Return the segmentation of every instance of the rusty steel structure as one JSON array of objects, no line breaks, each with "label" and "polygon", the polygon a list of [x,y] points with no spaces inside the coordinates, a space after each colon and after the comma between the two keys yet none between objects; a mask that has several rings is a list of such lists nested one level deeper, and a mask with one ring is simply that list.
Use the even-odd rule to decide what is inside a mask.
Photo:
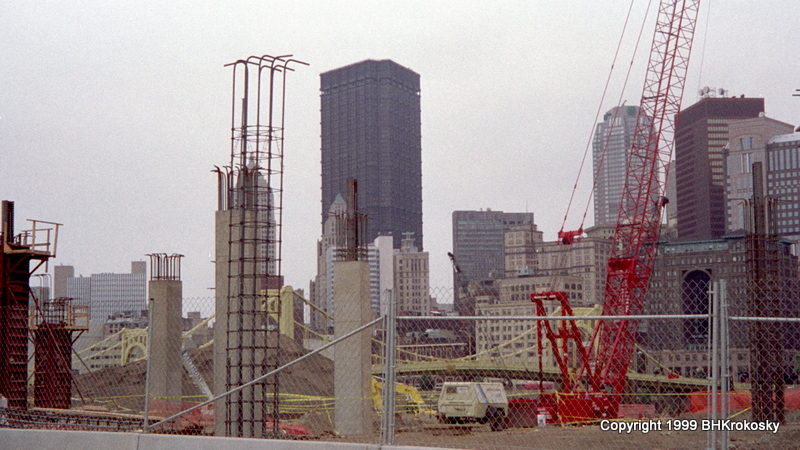
[{"label": "rusty steel structure", "polygon": [[62,297],[54,299],[36,299],[36,319],[32,330],[34,338],[34,406],[44,408],[70,409],[71,403],[73,374],[71,365],[73,336],[74,331],[80,333],[88,330],[89,305],[72,305],[72,299]]},{"label": "rusty steel structure", "polygon": [[[781,265],[779,237],[776,231],[776,216],[778,208],[778,198],[765,195],[763,180],[763,163],[755,162],[752,167],[753,197],[744,203],[749,212],[746,216],[747,282],[748,314],[752,317],[781,317],[784,312],[780,293]],[[784,381],[785,325],[781,323],[756,321],[750,324],[750,346],[752,405],[753,420],[783,422],[785,405],[784,400]]]},{"label": "rusty steel structure", "polygon": [[[218,317],[218,321],[227,319],[225,340],[214,345],[224,345],[226,350],[225,390],[231,390],[279,367],[279,322],[273,314],[267,314],[268,296],[278,292],[282,284],[281,269],[281,253],[286,75],[294,65],[308,65],[287,55],[277,56],[250,56],[225,66],[232,69],[231,143],[229,165],[215,170],[218,176],[218,211],[229,211],[227,261],[217,261],[218,265],[227,263],[228,274],[226,292],[217,292],[217,297],[227,302],[227,318]],[[263,437],[279,435],[280,404],[279,397],[279,379],[277,375],[227,396],[225,403],[224,435],[243,437]]]},{"label": "rusty steel structure", "polygon": [[[40,267],[56,254],[58,229],[61,224],[30,220],[32,227],[17,234],[14,231],[14,203],[10,201],[2,201],[2,219],[0,223],[0,244],[3,248],[0,252],[0,394],[6,398],[10,408],[27,409],[28,349],[30,327],[30,277]],[[71,340],[62,340],[58,343],[65,348],[58,350],[68,354],[71,349]]]},{"label": "rusty steel structure", "polygon": [[341,261],[367,261],[367,236],[368,216],[361,213],[358,204],[358,181],[353,178],[346,178],[346,212],[334,216],[337,223],[337,254]]}]

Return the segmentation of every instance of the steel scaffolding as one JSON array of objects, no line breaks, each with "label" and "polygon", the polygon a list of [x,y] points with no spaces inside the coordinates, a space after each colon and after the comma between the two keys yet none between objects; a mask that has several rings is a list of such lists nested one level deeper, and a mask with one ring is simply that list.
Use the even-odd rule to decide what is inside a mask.
[{"label": "steel scaffolding", "polygon": [[[6,398],[10,408],[27,409],[28,343],[29,339],[30,287],[29,283],[31,274],[52,257],[55,257],[59,224],[48,222],[29,220],[32,228],[15,234],[14,229],[14,203],[10,201],[2,201],[2,219],[0,223],[0,320],[0,394]],[[71,350],[71,341],[67,332],[62,330],[58,343],[61,347],[58,351],[68,354]],[[42,376],[56,376],[61,370],[45,372]],[[59,377],[61,384],[68,383],[72,380],[67,373],[66,378]],[[31,267],[31,261],[38,261],[37,265]],[[37,344],[45,345],[44,341],[38,339]],[[48,338],[53,338],[54,334],[49,332]],[[46,345],[52,345],[49,341]]]}]

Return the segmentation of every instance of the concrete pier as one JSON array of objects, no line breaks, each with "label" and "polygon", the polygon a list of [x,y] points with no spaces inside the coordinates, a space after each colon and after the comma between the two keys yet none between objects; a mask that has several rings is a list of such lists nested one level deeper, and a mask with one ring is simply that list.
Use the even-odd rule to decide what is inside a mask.
[{"label": "concrete pier", "polygon": [[[371,332],[366,331],[345,340],[334,347],[335,430],[342,435],[352,435],[367,434],[373,431],[373,421],[378,418],[372,409],[371,390]],[[370,299],[369,264],[363,261],[347,261],[334,263],[334,311],[335,337],[338,338],[373,320]]]},{"label": "concrete pier", "polygon": [[177,402],[181,402],[182,390],[181,383],[183,372],[181,357],[182,311],[182,282],[178,280],[150,280],[149,285],[149,294],[153,302],[151,313],[150,323],[153,328],[152,332],[153,342],[148,343],[151,358],[150,369],[150,391],[151,398]]}]

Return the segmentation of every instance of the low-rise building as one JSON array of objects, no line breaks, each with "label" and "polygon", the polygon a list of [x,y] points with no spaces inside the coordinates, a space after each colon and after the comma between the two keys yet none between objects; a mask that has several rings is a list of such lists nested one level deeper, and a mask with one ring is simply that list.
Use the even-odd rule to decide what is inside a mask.
[{"label": "low-rise building", "polygon": [[587,307],[602,303],[605,288],[606,266],[610,253],[614,230],[614,226],[604,225],[591,227],[586,230],[586,236],[575,240],[571,245],[565,245],[559,241],[550,241],[539,244],[536,254],[538,262],[538,270],[537,275],[550,277],[555,280],[560,276],[566,275],[583,279],[581,291],[579,298],[569,297],[574,306]]},{"label": "low-rise building", "polygon": [[[502,358],[506,363],[523,364],[538,367],[539,355],[537,320],[523,317],[537,317],[536,304],[529,300],[519,300],[503,303],[492,303],[481,302],[476,305],[477,315],[490,317],[494,316],[498,319],[479,319],[476,326],[476,354],[480,357]],[[541,358],[543,367],[555,367],[556,363],[552,350],[552,344],[546,337],[542,328]],[[597,321],[577,320],[575,322],[581,331],[583,341],[589,341]],[[580,364],[579,355],[573,342],[569,340],[567,360],[571,367],[577,368]],[[561,307],[555,300],[545,300],[544,305],[548,316],[563,316]],[[575,317],[600,314],[600,306],[589,308],[577,307],[572,310]],[[563,321],[551,321],[550,325],[554,330],[564,325]],[[521,319],[500,319],[500,317],[517,316]],[[562,345],[558,340],[558,346]]]},{"label": "low-rise building", "polygon": [[394,287],[398,315],[413,315],[422,316],[429,315],[432,307],[429,282],[429,254],[418,250],[414,244],[412,233],[404,233],[405,235],[400,249],[394,253]]}]

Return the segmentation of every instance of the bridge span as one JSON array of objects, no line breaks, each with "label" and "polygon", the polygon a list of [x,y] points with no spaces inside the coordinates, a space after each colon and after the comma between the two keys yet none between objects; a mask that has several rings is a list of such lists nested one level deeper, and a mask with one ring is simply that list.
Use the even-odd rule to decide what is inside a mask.
[{"label": "bridge span", "polygon": [[[546,367],[540,372],[538,368],[522,364],[500,363],[490,360],[436,360],[432,361],[418,361],[410,362],[398,361],[396,372],[397,376],[419,376],[425,374],[429,375],[496,378],[504,379],[539,380],[558,383],[562,380],[561,372],[555,367]],[[708,385],[708,380],[701,378],[690,378],[686,377],[670,378],[666,376],[628,372],[628,383],[630,387],[630,392],[636,392],[641,389],[653,392],[689,392],[706,389]],[[384,372],[383,364],[373,365],[373,375],[381,377]]]}]

